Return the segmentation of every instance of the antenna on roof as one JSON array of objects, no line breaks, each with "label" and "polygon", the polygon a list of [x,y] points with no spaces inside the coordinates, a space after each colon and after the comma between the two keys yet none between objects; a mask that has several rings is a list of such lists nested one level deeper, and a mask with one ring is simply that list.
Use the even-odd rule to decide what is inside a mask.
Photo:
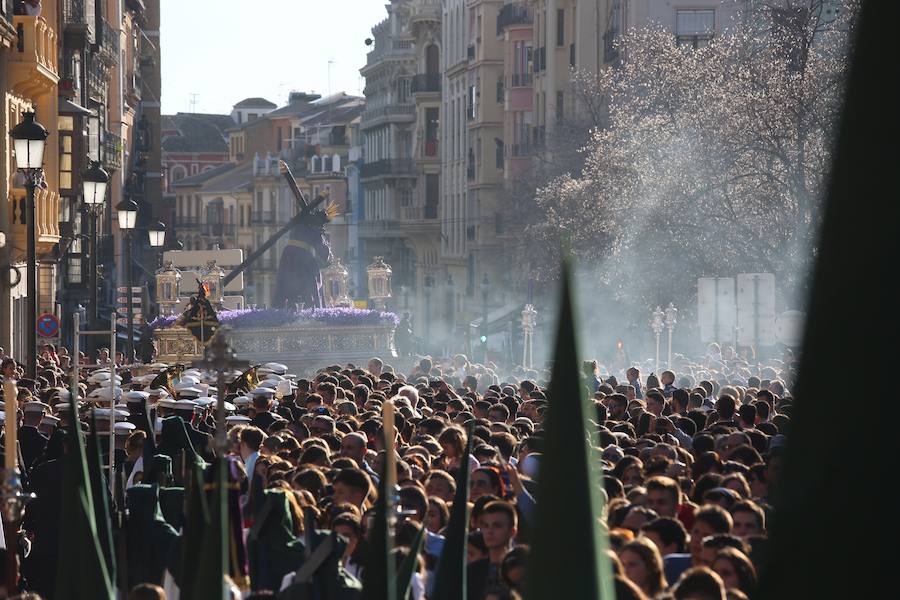
[{"label": "antenna on roof", "polygon": [[190,93],[190,110],[191,114],[196,112],[197,99],[199,95],[200,94],[194,93]]}]

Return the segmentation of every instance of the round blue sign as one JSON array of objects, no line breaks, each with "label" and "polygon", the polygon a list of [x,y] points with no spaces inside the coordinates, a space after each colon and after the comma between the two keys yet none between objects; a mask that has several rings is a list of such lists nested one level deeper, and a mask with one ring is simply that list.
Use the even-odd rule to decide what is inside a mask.
[{"label": "round blue sign", "polygon": [[37,320],[36,329],[37,334],[42,337],[49,338],[58,337],[60,326],[59,320],[54,314],[46,313],[39,316]]}]

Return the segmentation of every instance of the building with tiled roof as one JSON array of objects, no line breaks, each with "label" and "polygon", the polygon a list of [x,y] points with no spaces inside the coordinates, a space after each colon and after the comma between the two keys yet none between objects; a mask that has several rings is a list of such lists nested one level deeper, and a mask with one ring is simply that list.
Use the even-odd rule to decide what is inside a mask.
[{"label": "building with tiled roof", "polygon": [[163,115],[161,125],[163,176],[164,193],[166,197],[174,201],[174,192],[173,185],[181,180],[209,171],[229,162],[228,142],[226,130],[235,124],[230,115],[218,114],[178,113],[174,115]]}]

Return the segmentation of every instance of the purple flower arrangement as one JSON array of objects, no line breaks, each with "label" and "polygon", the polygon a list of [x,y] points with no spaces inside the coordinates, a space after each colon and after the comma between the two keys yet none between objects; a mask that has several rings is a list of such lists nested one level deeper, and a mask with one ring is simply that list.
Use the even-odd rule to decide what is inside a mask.
[{"label": "purple flower arrangement", "polygon": [[[222,310],[217,313],[220,323],[239,329],[246,328],[273,328],[288,325],[316,322],[328,325],[365,326],[385,325],[389,324],[396,327],[400,319],[395,313],[373,310],[340,307],[293,310],[257,309]],[[150,330],[165,329],[174,325],[180,315],[159,316],[150,323]]]}]

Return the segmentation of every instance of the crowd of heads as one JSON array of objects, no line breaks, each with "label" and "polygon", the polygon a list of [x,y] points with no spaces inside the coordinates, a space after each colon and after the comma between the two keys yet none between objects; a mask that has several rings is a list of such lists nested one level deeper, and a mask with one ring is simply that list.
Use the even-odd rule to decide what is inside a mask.
[{"label": "crowd of heads", "polygon": [[[254,480],[265,489],[282,489],[290,499],[295,535],[304,533],[303,513],[313,511],[317,527],[337,532],[347,540],[342,562],[347,573],[361,579],[372,551],[366,538],[388,452],[394,454],[399,492],[398,552],[406,552],[420,526],[429,532],[414,579],[420,599],[430,591],[462,468],[469,470],[469,597],[496,600],[519,597],[529,572],[528,560],[542,459],[544,415],[551,398],[548,370],[502,372],[459,355],[442,361],[424,357],[401,370],[375,357],[364,365],[332,365],[303,378],[290,374],[286,366],[273,363],[260,367],[257,387],[226,395],[228,454],[246,497]],[[590,432],[603,468],[604,522],[619,598],[744,598],[753,592],[762,559],[785,435],[790,426],[792,361],[776,360],[751,365],[735,353],[721,352],[690,362],[682,356],[670,371],[643,376],[639,364],[615,374],[593,361],[583,364],[581,384],[596,410]],[[156,415],[157,435],[161,421],[175,415],[201,436],[197,451],[210,458],[215,452],[211,436],[215,431],[214,374],[188,369],[169,392],[148,387],[165,364],[120,371],[115,383],[122,386],[121,414],[127,415],[129,399],[141,400]],[[0,366],[4,378],[19,378],[19,408],[38,400],[41,417],[61,418],[60,404],[68,399],[65,382],[69,374],[64,349],[52,352],[41,361],[38,379],[23,382],[20,367],[9,357]],[[87,369],[78,388],[81,415],[109,403],[100,391],[110,382],[102,369]],[[141,455],[147,433],[125,429],[126,473]],[[384,444],[383,406],[392,403],[396,416],[393,448]],[[462,463],[469,442],[472,449],[467,465]],[[572,526],[561,514],[558,527]]]}]

